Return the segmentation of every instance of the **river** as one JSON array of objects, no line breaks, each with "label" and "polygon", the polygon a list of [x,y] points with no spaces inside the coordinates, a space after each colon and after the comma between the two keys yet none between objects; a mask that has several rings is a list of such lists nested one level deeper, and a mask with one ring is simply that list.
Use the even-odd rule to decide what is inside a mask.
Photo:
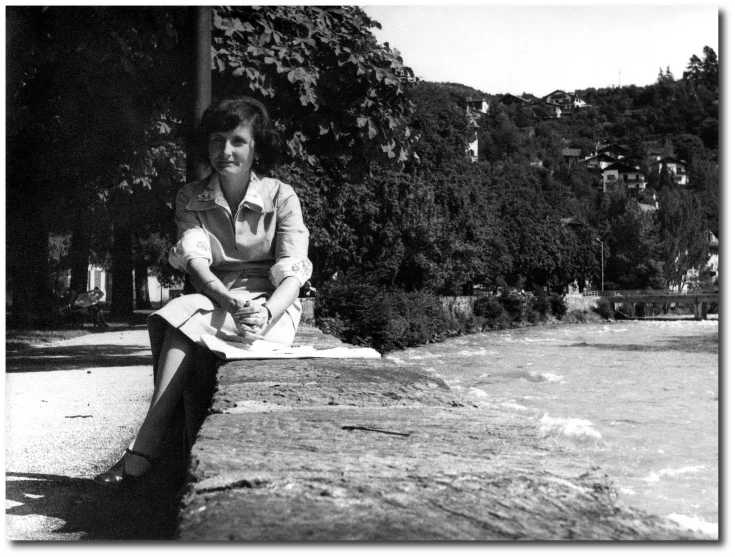
[{"label": "river", "polygon": [[717,318],[705,321],[681,320],[642,321],[546,326],[489,332],[465,336],[395,354],[390,358],[415,363],[443,378],[448,385],[481,407],[508,409],[538,423],[540,435],[552,436],[557,442],[593,460],[612,480],[620,503],[672,519],[717,537],[718,509],[718,432],[719,388],[718,373],[719,331]]}]

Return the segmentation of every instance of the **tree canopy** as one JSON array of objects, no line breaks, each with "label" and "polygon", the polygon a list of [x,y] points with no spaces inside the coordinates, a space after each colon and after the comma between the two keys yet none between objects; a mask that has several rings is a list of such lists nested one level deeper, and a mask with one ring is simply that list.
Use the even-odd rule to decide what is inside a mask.
[{"label": "tree canopy", "polygon": [[[621,287],[647,287],[675,281],[683,266],[697,266],[706,255],[701,236],[719,226],[718,133],[718,65],[716,52],[706,46],[702,58],[693,55],[682,80],[663,70],[653,86],[576,91],[592,106],[552,121],[528,107],[504,107],[499,98],[459,84],[428,83],[417,80],[396,49],[377,42],[371,30],[380,26],[356,6],[236,6],[212,8],[212,96],[251,95],[267,104],[287,149],[274,175],[293,185],[299,195],[311,236],[310,256],[315,264],[314,282],[323,284],[336,274],[356,273],[388,288],[449,294],[472,291],[473,284],[560,288],[573,281],[598,280],[600,271],[599,239],[605,243],[606,280]],[[174,238],[172,199],[185,178],[186,105],[191,81],[186,7],[73,7],[9,7],[7,21],[7,267],[14,319],[27,323],[52,311],[52,267],[71,265],[73,284],[83,288],[88,261],[112,262],[115,305],[122,316],[132,311],[134,267],[138,281],[150,271],[169,284],[175,277],[164,256]],[[597,177],[563,157],[564,148],[580,148],[585,156],[601,140],[625,144],[641,163],[652,148],[687,161],[691,183],[682,189],[665,174],[647,177],[654,187],[638,198],[600,192]],[[466,100],[485,97],[491,107],[486,115],[470,114]],[[479,161],[473,163],[467,146],[476,135],[480,142]],[[640,202],[658,203],[658,212],[641,211]]]}]

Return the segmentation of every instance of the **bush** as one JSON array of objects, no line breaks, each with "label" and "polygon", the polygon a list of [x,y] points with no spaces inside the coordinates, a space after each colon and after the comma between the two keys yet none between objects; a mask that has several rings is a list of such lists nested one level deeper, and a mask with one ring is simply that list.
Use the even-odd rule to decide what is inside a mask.
[{"label": "bush", "polygon": [[575,323],[586,323],[598,321],[600,320],[600,316],[595,313],[577,309],[573,309],[573,310],[565,314],[561,319],[562,323],[568,324]]},{"label": "bush", "polygon": [[383,353],[393,350],[414,346],[441,339],[448,334],[454,334],[467,325],[445,312],[439,297],[425,291],[407,293],[371,283],[362,278],[351,275],[322,285],[317,294],[315,302],[316,325],[322,330],[352,344],[370,346]]},{"label": "bush", "polygon": [[508,316],[511,322],[521,322],[526,318],[527,314],[528,299],[525,295],[515,290],[505,288],[502,292],[498,299]]},{"label": "bush", "polygon": [[483,328],[490,328],[494,329],[501,328],[506,328],[510,325],[510,320],[508,315],[498,298],[494,297],[483,297],[476,300],[473,311],[474,315],[480,318]]},{"label": "bush", "polygon": [[566,301],[562,295],[556,294],[552,294],[549,298],[550,308],[551,314],[558,319],[562,319],[562,317],[566,314],[568,310],[568,306]]},{"label": "bush", "polygon": [[[534,296],[531,302],[531,306],[532,312],[537,312],[540,318],[544,318],[551,313],[551,304],[550,299],[546,291],[542,289],[534,290]],[[537,321],[532,321],[529,319],[530,322],[535,322]]]},{"label": "bush", "polygon": [[494,320],[500,317],[505,311],[499,300],[495,297],[484,297],[476,299],[473,310],[474,315],[484,318],[487,320]]},{"label": "bush", "polygon": [[607,320],[610,319],[614,319],[615,314],[613,306],[607,298],[600,298],[597,302],[596,307],[593,308],[593,311],[598,314],[602,318]]}]

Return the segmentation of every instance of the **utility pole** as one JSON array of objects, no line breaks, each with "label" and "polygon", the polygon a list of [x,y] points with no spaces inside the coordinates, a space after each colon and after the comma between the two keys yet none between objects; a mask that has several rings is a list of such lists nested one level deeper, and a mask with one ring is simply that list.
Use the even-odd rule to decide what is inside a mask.
[{"label": "utility pole", "polygon": [[[186,148],[186,179],[187,183],[204,179],[207,175],[207,167],[200,163],[194,136],[194,130],[202,115],[211,103],[211,6],[191,6],[187,8],[186,32],[189,42],[188,47],[191,72],[189,76],[188,106],[186,112],[187,143]],[[185,294],[196,293],[187,273],[185,278],[183,290]]]},{"label": "utility pole", "polygon": [[186,161],[187,182],[203,179],[207,174],[206,170],[199,161],[193,139],[193,130],[204,112],[211,102],[211,6],[199,6],[197,7],[188,7],[187,22],[187,32],[191,40],[191,54],[190,103],[188,110],[188,124],[189,136],[187,144]]},{"label": "utility pole", "polygon": [[594,239],[599,243],[601,244],[601,291],[605,292],[604,291],[604,243],[598,238]]}]

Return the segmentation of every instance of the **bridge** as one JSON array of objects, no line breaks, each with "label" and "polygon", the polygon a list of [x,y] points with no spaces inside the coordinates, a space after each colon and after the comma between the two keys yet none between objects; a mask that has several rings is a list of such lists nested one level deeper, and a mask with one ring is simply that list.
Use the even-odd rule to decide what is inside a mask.
[{"label": "bridge", "polygon": [[692,289],[685,292],[678,293],[670,290],[626,290],[592,291],[583,292],[583,296],[594,296],[608,299],[616,310],[618,304],[634,304],[641,303],[658,305],[662,306],[674,303],[693,307],[695,320],[707,319],[707,305],[711,303],[719,303],[719,291],[715,289]]}]

